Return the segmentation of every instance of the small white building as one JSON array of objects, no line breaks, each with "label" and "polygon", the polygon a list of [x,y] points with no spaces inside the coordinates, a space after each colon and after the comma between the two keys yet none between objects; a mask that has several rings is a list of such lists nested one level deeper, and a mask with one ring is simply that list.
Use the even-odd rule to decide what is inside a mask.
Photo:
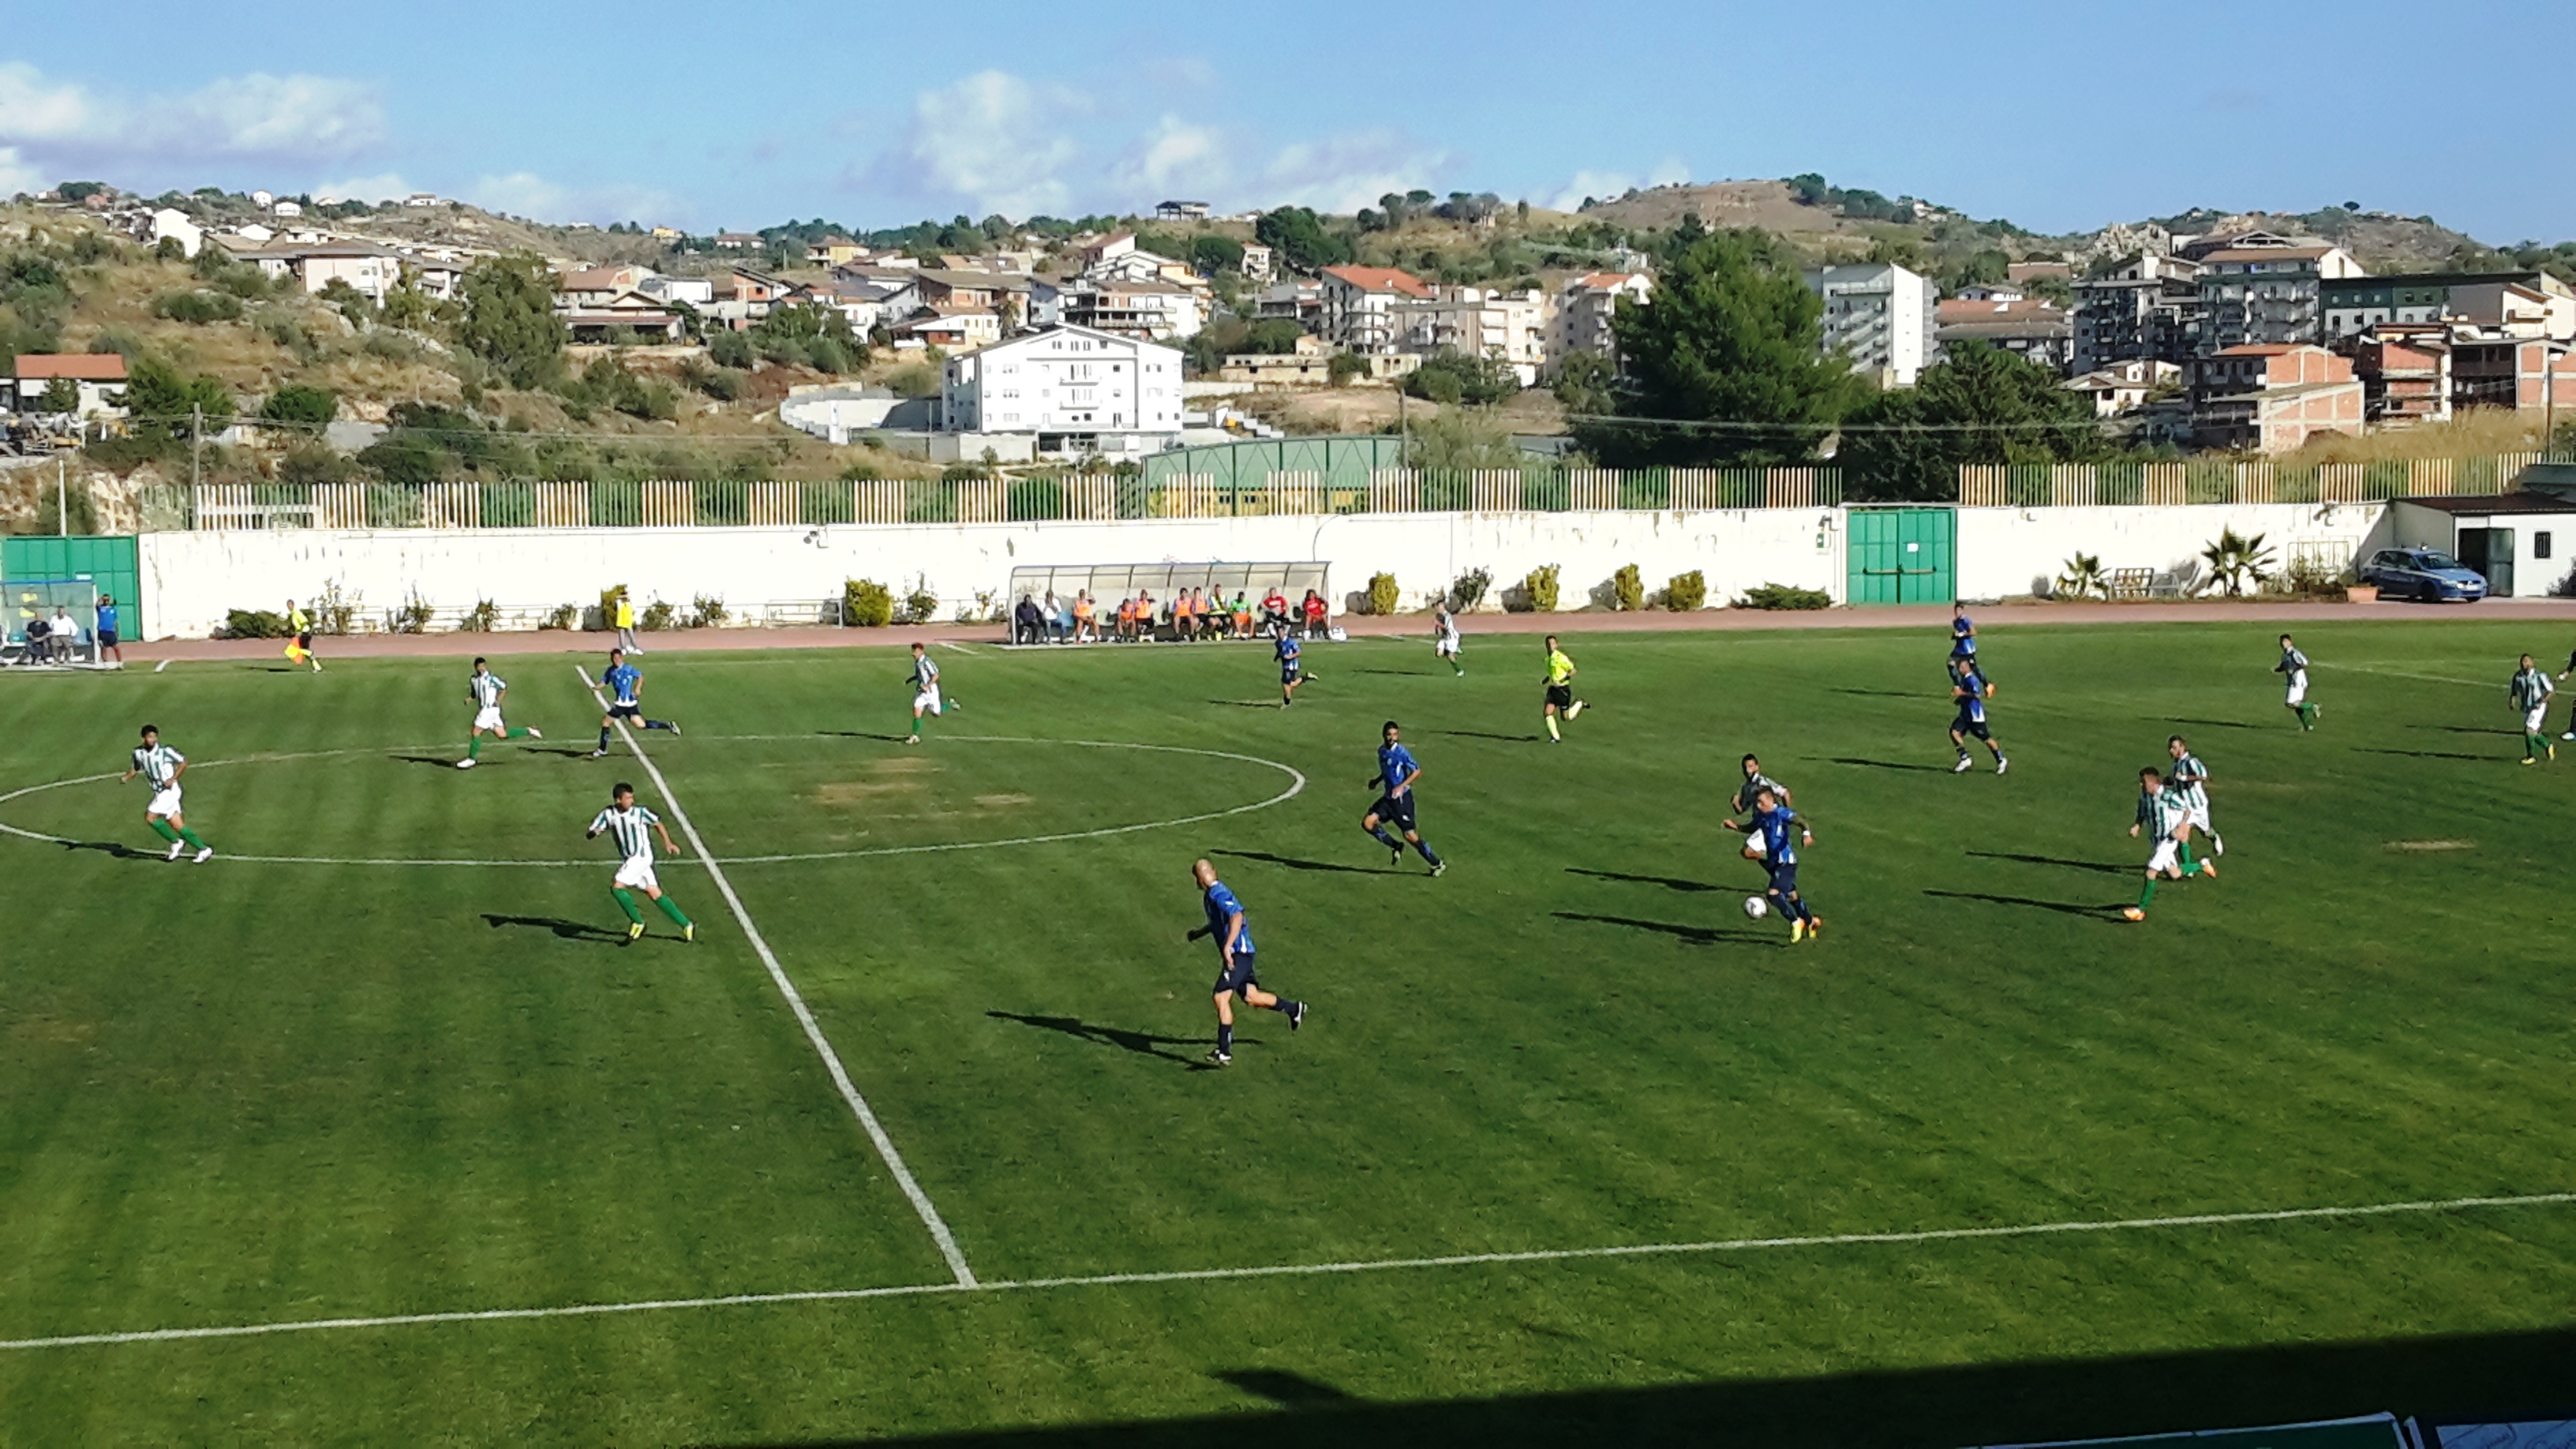
[{"label": "small white building", "polygon": [[1174,347],[1077,326],[1058,326],[1006,340],[945,363],[941,426],[944,431],[987,434],[1032,434],[1038,455],[1097,454],[1137,457],[1177,444],[1183,427],[1183,354]]},{"label": "small white building", "polygon": [[203,232],[186,213],[173,208],[162,208],[152,212],[150,237],[155,246],[164,239],[175,238],[179,240],[184,256],[193,259],[198,253],[203,243]]},{"label": "small white building", "polygon": [[714,301],[714,281],[709,278],[649,274],[635,284],[635,289],[663,301],[684,303],[693,307],[703,308]]},{"label": "small white building", "polygon": [[1644,273],[1618,272],[1593,272],[1570,277],[1560,289],[1551,321],[1545,372],[1552,376],[1570,355],[1585,351],[1615,358],[1615,341],[1612,325],[1621,298],[1642,304],[1652,293],[1652,278]]},{"label": "small white building", "polygon": [[1895,263],[1829,265],[1806,273],[1807,284],[1824,299],[1823,347],[1828,353],[1839,350],[1850,359],[1856,372],[1876,377],[1882,386],[1913,387],[1922,369],[1939,360],[1937,308],[1938,290],[1931,280]]}]

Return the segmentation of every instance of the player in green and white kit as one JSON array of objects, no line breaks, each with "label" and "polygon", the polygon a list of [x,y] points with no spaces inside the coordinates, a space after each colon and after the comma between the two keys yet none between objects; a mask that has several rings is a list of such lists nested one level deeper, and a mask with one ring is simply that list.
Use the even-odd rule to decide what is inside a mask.
[{"label": "player in green and white kit", "polygon": [[2537,668],[2533,656],[2525,652],[2519,659],[2519,668],[2509,684],[2509,697],[2514,708],[2522,714],[2526,755],[2520,764],[2527,767],[2545,758],[2555,760],[2555,747],[2546,736],[2546,716],[2554,690],[2547,672]]},{"label": "player in green and white kit", "polygon": [[940,671],[936,663],[927,654],[925,645],[916,641],[911,647],[913,658],[909,681],[914,689],[911,732],[905,743],[918,744],[921,740],[921,722],[924,716],[943,717],[946,709],[954,706],[954,701],[943,701],[940,683]]},{"label": "player in green and white kit", "polygon": [[542,739],[542,732],[532,727],[506,727],[501,704],[509,686],[490,671],[485,658],[478,656],[473,660],[474,672],[469,682],[469,696],[476,703],[477,711],[469,737],[468,756],[456,763],[459,769],[473,768],[477,763],[484,735],[488,733],[493,739],[516,738]]},{"label": "player in green and white kit", "polygon": [[647,930],[632,892],[642,890],[682,931],[683,940],[694,941],[694,924],[660,889],[653,865],[652,837],[657,833],[666,853],[677,855],[677,846],[657,814],[635,802],[633,785],[621,781],[613,787],[611,806],[599,812],[589,827],[586,839],[609,833],[621,851],[621,864],[613,879],[612,894],[629,921],[628,942],[643,938]]},{"label": "player in green and white kit", "polygon": [[1459,623],[1445,596],[1435,607],[1435,656],[1449,662],[1456,676],[1463,676],[1462,639]]},{"label": "player in green and white kit", "polygon": [[153,792],[146,811],[147,826],[171,844],[166,858],[175,862],[188,847],[195,847],[194,863],[204,863],[215,852],[184,823],[180,779],[188,765],[185,756],[161,743],[157,726],[148,723],[140,728],[140,745],[132,752],[131,765],[121,778],[120,784],[142,774]]},{"label": "player in green and white kit", "polygon": [[2287,683],[2285,705],[2298,717],[2303,731],[2312,731],[2321,712],[2320,707],[2307,701],[2309,659],[2294,644],[2290,635],[2284,634],[2278,638],[2282,654],[2274,672],[2285,675]]},{"label": "player in green and white kit", "polygon": [[[2122,909],[2124,919],[2143,922],[2146,908],[2154,900],[2160,876],[2178,880],[2192,872],[2177,859],[2188,848],[2186,838],[2190,825],[2189,808],[2175,791],[2165,789],[2161,773],[2151,765],[2140,772],[2141,793],[2130,835],[2135,838],[2145,831],[2155,843],[2145,870],[2145,882],[2138,905]],[[2199,861],[2199,873],[2216,876],[2214,861]]]},{"label": "player in green and white kit", "polygon": [[[2211,824],[2207,786],[2209,777],[2205,764],[2191,751],[2183,737],[2177,735],[2169,738],[2168,749],[2173,762],[2167,781],[2168,788],[2179,791],[2189,809],[2189,824],[2208,838],[2212,856],[2224,855],[2223,841]],[[2187,840],[2184,851],[2185,870],[2191,869]]]}]

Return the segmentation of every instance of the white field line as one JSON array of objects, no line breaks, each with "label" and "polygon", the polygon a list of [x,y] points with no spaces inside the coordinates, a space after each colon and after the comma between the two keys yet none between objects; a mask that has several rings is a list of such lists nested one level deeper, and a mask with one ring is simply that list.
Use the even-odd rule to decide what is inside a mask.
[{"label": "white field line", "polygon": [[2310,668],[2337,670],[2421,681],[2473,687],[2493,687],[2501,690],[2502,686],[2491,680],[2474,680],[2344,663],[2311,661]]},{"label": "white field line", "polygon": [[2343,1220],[2576,1204],[2576,1192],[2310,1208],[1983,1227],[1760,1238],[1171,1271],[672,1298],[613,1303],[423,1313],[69,1335],[0,1341],[0,1351],[247,1337],[318,1331],[555,1318],[905,1297],[1350,1274],[1423,1269],[1723,1253],[1749,1253],[2242,1226],[2292,1222]]},{"label": "white field line", "polygon": [[172,661],[168,658],[165,658],[156,664],[153,672],[157,674],[166,670]]},{"label": "white field line", "polygon": [[951,641],[940,641],[941,646],[956,652],[972,656],[980,655],[981,651],[961,642]]},{"label": "white field line", "polygon": [[[908,1167],[875,1113],[855,1086],[838,1055],[741,900],[665,778],[622,717],[615,722],[617,730],[648,775],[713,881],[824,1065],[835,1086],[935,1242],[959,1288],[975,1288],[977,1280],[943,1219]],[[576,664],[576,672],[606,715],[609,706],[587,674]]]},{"label": "white field line", "polygon": [[[950,852],[1083,840],[1198,823],[1268,808],[1301,794],[1308,779],[1291,765],[1235,752],[1126,742],[1083,741],[991,736],[942,735],[945,740],[979,743],[1018,743],[1185,754],[1241,761],[1279,770],[1290,778],[1286,790],[1261,801],[1184,817],[1041,836],[914,846],[880,847],[837,851],[716,858],[719,864],[761,864]],[[519,867],[558,868],[597,866],[598,859],[458,858],[361,858],[218,854],[215,862],[339,866]],[[191,768],[204,769],[222,765],[374,753],[374,747],[198,762]],[[0,804],[43,791],[117,779],[114,772],[43,783],[0,794]],[[0,834],[41,843],[69,846],[77,841],[0,822]],[[696,738],[724,741],[811,740],[813,735],[701,735]]]}]

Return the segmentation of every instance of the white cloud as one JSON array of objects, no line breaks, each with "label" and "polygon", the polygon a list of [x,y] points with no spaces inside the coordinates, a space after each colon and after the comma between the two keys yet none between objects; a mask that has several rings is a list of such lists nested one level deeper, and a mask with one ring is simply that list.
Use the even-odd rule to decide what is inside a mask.
[{"label": "white cloud", "polygon": [[44,184],[42,173],[22,160],[16,147],[0,146],[0,195],[13,195],[20,192],[32,192],[42,189]]},{"label": "white cloud", "polygon": [[1685,184],[1690,180],[1689,166],[1678,157],[1668,156],[1641,181],[1630,173],[1581,170],[1546,204],[1555,211],[1576,212],[1587,197],[1603,200],[1613,199],[1641,186],[1654,187]]},{"label": "white cloud", "polygon": [[1231,179],[1232,167],[1224,135],[1215,128],[1195,125],[1167,113],[1114,170],[1112,179],[1123,191],[1133,194],[1152,192],[1156,201],[1185,190],[1202,197],[1225,186]]},{"label": "white cloud", "polygon": [[318,183],[309,188],[310,194],[371,203],[389,199],[401,199],[418,189],[397,172],[382,172],[374,174]]},{"label": "white cloud", "polygon": [[876,162],[877,177],[909,192],[966,199],[974,210],[1020,216],[1066,210],[1074,193],[1062,174],[1079,151],[1063,128],[1087,108],[1080,94],[1065,88],[1039,85],[1005,71],[987,70],[915,96],[913,117],[902,142]]},{"label": "white cloud", "polygon": [[239,159],[289,163],[341,158],[365,152],[385,139],[386,119],[373,86],[327,76],[251,74],[220,78],[192,92],[119,97],[99,94],[76,82],[50,80],[32,65],[14,62],[0,65],[0,147],[12,154],[16,170],[165,163],[176,160]]},{"label": "white cloud", "polygon": [[1432,177],[1448,168],[1452,160],[1445,152],[1422,146],[1394,132],[1381,130],[1341,134],[1318,141],[1292,143],[1279,150],[1264,171],[1265,206],[1297,204],[1335,213],[1374,206],[1382,195],[1428,186]]},{"label": "white cloud", "polygon": [[522,171],[501,175],[484,175],[459,194],[462,198],[490,212],[522,216],[542,222],[585,221],[603,225],[621,221],[634,221],[650,225],[678,219],[679,206],[668,192],[629,183],[612,182],[566,186],[530,172]]}]

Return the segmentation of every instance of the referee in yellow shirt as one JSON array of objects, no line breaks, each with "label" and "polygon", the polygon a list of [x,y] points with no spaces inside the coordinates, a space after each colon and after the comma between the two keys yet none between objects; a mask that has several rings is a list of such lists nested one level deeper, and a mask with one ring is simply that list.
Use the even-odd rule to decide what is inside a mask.
[{"label": "referee in yellow shirt", "polygon": [[1559,647],[1558,636],[1546,636],[1546,688],[1543,715],[1551,743],[1561,742],[1559,716],[1570,722],[1584,709],[1586,703],[1574,697],[1572,683],[1577,671],[1574,663]]}]

